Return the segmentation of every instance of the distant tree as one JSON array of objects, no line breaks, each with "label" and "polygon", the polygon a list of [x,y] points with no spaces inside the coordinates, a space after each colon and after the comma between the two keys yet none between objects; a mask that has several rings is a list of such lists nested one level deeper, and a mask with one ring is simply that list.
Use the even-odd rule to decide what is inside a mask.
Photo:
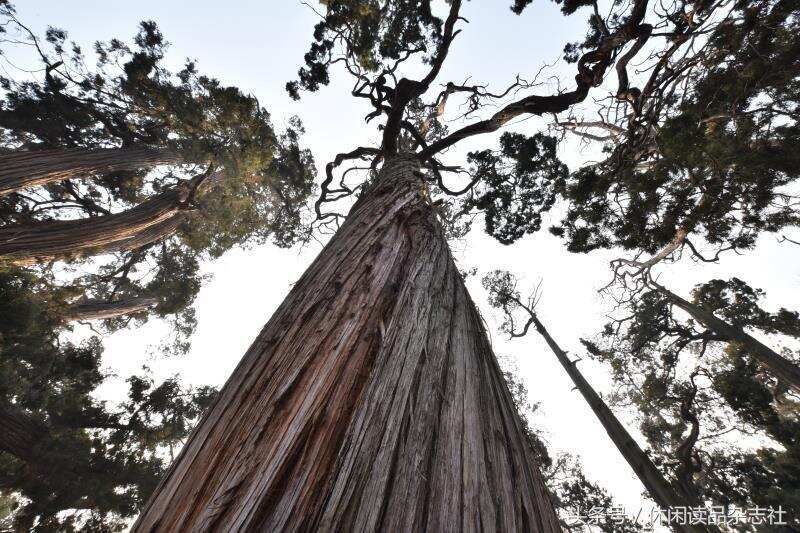
[{"label": "distant tree", "polygon": [[[489,293],[489,301],[492,306],[502,310],[504,319],[503,328],[512,338],[525,336],[532,325],[541,336],[565,370],[623,457],[641,481],[648,494],[662,509],[697,506],[701,503],[696,494],[670,482],[666,478],[610,409],[606,403],[590,384],[567,354],[555,341],[539,319],[535,311],[537,293],[523,301],[517,286],[516,278],[508,271],[494,271],[483,277],[483,284]],[[675,530],[690,532],[719,531],[717,527],[701,524],[676,524],[671,525]],[[524,324],[520,330],[515,322],[515,314],[518,310],[524,313]],[[578,487],[573,488],[580,494]]]},{"label": "distant tree", "polygon": [[111,376],[101,369],[102,346],[97,336],[78,344],[64,340],[63,295],[52,291],[34,276],[21,272],[2,271],[0,275],[0,494],[9,502],[5,517],[14,531],[104,531],[121,530],[154,488],[166,466],[214,395],[212,388],[184,388],[175,377],[156,384],[147,373],[128,378],[126,398],[116,405],[98,401],[92,394]]},{"label": "distant tree", "polygon": [[[642,428],[658,463],[671,472],[684,489],[719,505],[784,507],[791,525],[786,531],[798,527],[798,438],[800,434],[800,396],[772,372],[765,372],[744,344],[717,332],[700,321],[673,311],[676,306],[670,297],[654,289],[627,303],[622,318],[608,324],[598,342],[584,341],[591,354],[609,364],[620,387],[618,401],[641,410]],[[798,314],[784,309],[772,314],[760,307],[759,299],[765,294],[736,278],[728,280],[712,280],[695,288],[692,304],[705,311],[723,317],[737,327],[756,330],[788,339],[800,336]],[[798,355],[785,348],[783,357],[797,362]],[[765,526],[764,531],[777,531],[779,526]],[[744,446],[744,437],[749,437],[754,445]]]},{"label": "distant tree", "polygon": [[587,525],[580,517],[587,518],[593,509],[607,511],[603,516],[593,516],[593,526],[604,533],[629,533],[642,531],[643,527],[639,525],[627,515],[614,515],[610,512],[615,506],[613,499],[603,487],[586,479],[579,461],[569,454],[560,454],[553,458],[545,443],[539,436],[540,431],[533,428],[531,417],[539,406],[530,406],[528,390],[517,374],[506,369],[503,373],[521,419],[530,449],[541,466],[545,482],[550,490],[563,527],[567,531],[585,531]]}]

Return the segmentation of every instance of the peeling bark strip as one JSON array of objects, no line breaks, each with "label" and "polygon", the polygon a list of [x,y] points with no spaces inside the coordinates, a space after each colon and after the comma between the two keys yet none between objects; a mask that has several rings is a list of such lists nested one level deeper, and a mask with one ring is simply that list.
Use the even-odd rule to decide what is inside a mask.
[{"label": "peeling bark strip", "polygon": [[356,203],[344,224],[300,279],[253,343],[140,515],[133,531],[500,531],[561,532],[548,492],[528,449],[517,414],[478,315],[451,256],[441,228],[416,177],[417,162],[406,155],[387,160],[377,182]]},{"label": "peeling bark strip", "polygon": [[0,196],[26,188],[37,186],[74,177],[81,177],[92,173],[125,170],[130,170],[162,164],[179,163],[182,159],[177,153],[169,150],[143,147],[134,148],[90,149],[58,149],[35,151],[23,151],[0,154]]},{"label": "peeling bark strip", "polygon": [[[531,319],[538,333],[542,336],[590,407],[623,457],[634,471],[653,500],[663,509],[670,508],[698,506],[701,502],[696,501],[687,494],[680,494],[666,479],[589,383],[552,337],[534,312]],[[674,530],[687,533],[701,533],[720,532],[715,526],[699,524],[695,525],[676,524],[671,525]]]},{"label": "peeling bark strip", "polygon": [[116,301],[92,300],[78,303],[70,306],[66,311],[65,318],[69,321],[74,321],[97,320],[108,319],[135,313],[140,312],[155,306],[158,302],[158,298],[139,297]]},{"label": "peeling bark strip", "polygon": [[156,232],[148,232],[149,238],[156,239],[167,229],[174,231],[174,226],[166,223],[179,216],[187,193],[183,188],[177,187],[154,197],[124,212],[98,217],[74,220],[41,222],[23,226],[9,226],[0,228],[0,257],[18,265],[27,265],[42,261],[71,257],[79,257],[131,248],[130,242],[141,243],[140,233],[152,228],[158,228]]},{"label": "peeling bark strip", "polygon": [[782,356],[747,333],[742,328],[729,324],[701,307],[690,302],[673,293],[664,287],[654,282],[650,281],[669,301],[684,311],[697,321],[703,324],[721,338],[731,342],[740,343],[754,359],[762,365],[778,379],[800,393],[800,368],[797,364]]}]

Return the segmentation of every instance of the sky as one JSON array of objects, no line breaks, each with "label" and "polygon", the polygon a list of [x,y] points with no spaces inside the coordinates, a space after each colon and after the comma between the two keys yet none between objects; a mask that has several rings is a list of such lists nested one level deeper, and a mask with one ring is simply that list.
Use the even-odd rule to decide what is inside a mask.
[{"label": "sky", "polygon": [[[349,95],[351,82],[338,72],[329,86],[294,103],[284,91],[285,82],[294,79],[309,44],[317,17],[309,7],[296,0],[139,0],[135,2],[88,0],[27,0],[16,2],[19,17],[41,35],[49,23],[62,28],[88,52],[93,41],[118,37],[130,40],[140,19],[155,19],[171,45],[167,60],[177,70],[185,58],[197,59],[199,70],[254,95],[272,114],[275,126],[281,129],[292,115],[300,115],[307,131],[303,142],[311,150],[320,169],[337,154],[361,145],[376,146],[378,136],[373,124],[365,125],[363,118],[371,109]],[[453,244],[454,256],[463,270],[477,267],[479,273],[467,281],[473,297],[489,324],[496,353],[516,366],[530,393],[530,402],[539,406],[533,420],[552,452],[567,451],[580,456],[587,477],[605,487],[630,514],[652,504],[643,502],[641,485],[542,340],[534,334],[510,341],[497,329],[500,319],[488,305],[479,278],[492,269],[512,270],[529,288],[542,279],[542,296],[537,310],[541,319],[564,349],[582,356],[579,338],[597,334],[614,304],[597,291],[610,280],[608,262],[621,254],[608,250],[585,255],[567,253],[562,242],[544,231],[528,236],[511,246],[503,246],[482,233],[480,220],[466,239]],[[167,359],[152,356],[153,348],[166,333],[165,325],[154,322],[105,337],[104,365],[119,377],[99,392],[102,397],[113,401],[123,379],[147,363],[161,377],[179,374],[187,384],[221,386],[263,325],[322,246],[314,242],[302,249],[282,250],[268,244],[247,250],[234,250],[203,267],[210,277],[195,302],[199,323],[188,355]],[[458,36],[438,81],[463,82],[467,77],[497,90],[509,84],[517,73],[531,78],[545,64],[555,63],[565,43],[581,39],[586,22],[583,16],[563,17],[552,3],[540,1],[518,18],[507,9],[510,0],[472,1],[465,4],[463,15],[469,22]],[[776,236],[762,237],[756,250],[741,256],[727,255],[720,264],[695,264],[687,258],[676,264],[660,267],[661,280],[679,294],[687,295],[693,285],[717,277],[737,276],[766,291],[768,309],[800,301],[800,247],[778,243]],[[602,394],[612,392],[613,384],[606,370],[586,359],[578,367]],[[594,156],[578,143],[568,143],[558,155],[573,168]],[[495,137],[489,136],[472,140],[446,157],[447,163],[457,163],[467,150],[494,146]],[[513,123],[509,129],[529,134],[545,129],[545,121],[536,118]],[[559,75],[566,85],[574,79],[573,65],[556,64],[546,73]],[[635,435],[638,424],[632,414],[617,410],[618,415]],[[541,95],[553,90],[553,81],[542,78]]]}]

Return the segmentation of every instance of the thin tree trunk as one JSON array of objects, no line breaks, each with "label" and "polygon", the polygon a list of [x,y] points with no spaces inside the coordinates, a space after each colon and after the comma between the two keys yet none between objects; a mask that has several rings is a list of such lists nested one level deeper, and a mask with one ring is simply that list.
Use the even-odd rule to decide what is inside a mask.
[{"label": "thin tree trunk", "polygon": [[[686,508],[700,504],[692,498],[676,490],[664,477],[648,456],[636,442],[602,399],[584,377],[567,355],[558,345],[550,335],[535,313],[531,313],[531,319],[538,332],[544,339],[556,357],[586,401],[621,454],[636,474],[652,498],[662,509],[673,508]],[[712,526],[672,524],[673,529],[683,532],[719,532],[718,528]]]},{"label": "thin tree trunk", "polygon": [[776,378],[785,383],[796,391],[800,392],[800,367],[776,352],[745,332],[742,328],[729,324],[708,311],[684,299],[658,284],[651,281],[654,286],[672,303],[687,313],[719,336],[731,342],[740,343],[756,360],[770,371]]},{"label": "thin tree trunk", "polygon": [[120,213],[98,217],[64,221],[50,221],[21,226],[9,226],[0,228],[0,257],[19,265],[27,265],[55,259],[90,256],[134,247],[142,241],[141,234],[149,229],[158,229],[154,232],[147,232],[150,238],[158,238],[165,229],[173,226],[166,223],[180,214],[187,194],[183,188],[176,188],[155,196],[139,205]]},{"label": "thin tree trunk", "polygon": [[479,315],[468,294],[424,190],[415,158],[400,156],[386,162],[377,182],[358,200],[344,224],[296,284],[250,348],[142,511],[133,531],[508,531],[549,532],[561,531],[550,497],[529,451],[514,405],[490,346]]},{"label": "thin tree trunk", "polygon": [[154,306],[158,303],[158,299],[150,297],[135,297],[116,301],[94,300],[86,301],[74,304],[69,307],[65,314],[65,318],[69,321],[80,321],[109,319],[136,313],[146,310]]},{"label": "thin tree trunk", "polygon": [[178,153],[170,150],[144,147],[132,148],[86,149],[54,149],[35,151],[22,151],[7,153],[0,153],[0,196],[26,188],[37,186],[74,177],[84,177],[93,173],[123,170],[131,170],[163,164],[178,163],[182,160]]}]

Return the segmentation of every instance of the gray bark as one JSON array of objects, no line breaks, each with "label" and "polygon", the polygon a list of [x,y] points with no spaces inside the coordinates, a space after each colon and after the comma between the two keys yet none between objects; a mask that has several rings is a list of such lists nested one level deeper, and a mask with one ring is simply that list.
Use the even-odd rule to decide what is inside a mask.
[{"label": "gray bark", "polygon": [[[531,313],[531,319],[537,331],[541,335],[586,401],[621,454],[640,480],[654,501],[663,509],[669,508],[697,506],[701,503],[676,490],[666,479],[602,399],[584,377],[567,355],[552,338],[535,313]],[[672,526],[676,531],[694,533],[718,532],[720,530],[714,526],[673,524]]]},{"label": "gray bark", "polygon": [[133,170],[162,164],[179,163],[182,159],[177,153],[169,150],[144,147],[133,148],[81,149],[54,149],[34,151],[20,151],[0,154],[0,196],[26,188],[44,185],[53,182],[76,177],[86,177],[94,173],[124,170]]},{"label": "gray bark", "polygon": [[123,212],[110,215],[75,220],[38,222],[33,224],[0,227],[0,257],[16,265],[27,265],[59,259],[78,258],[130,249],[164,237],[167,231],[177,229],[177,218],[182,220],[183,203],[187,194],[183,187],[176,187]]},{"label": "gray bark", "polygon": [[775,377],[800,393],[800,367],[788,359],[782,356],[747,333],[741,328],[727,323],[713,314],[673,293],[657,283],[650,282],[672,303],[687,313],[699,322],[703,324],[718,336],[731,342],[740,343],[747,351],[751,355]]},{"label": "gray bark", "polygon": [[357,201],[345,223],[297,283],[254,342],[148,502],[132,530],[139,531],[506,531],[553,532],[561,530],[542,476],[530,453],[514,404],[490,346],[479,315],[464,285],[411,157],[400,156],[386,162],[377,182]]},{"label": "gray bark", "polygon": [[157,305],[159,299],[147,297],[136,297],[116,301],[94,300],[83,301],[72,305],[68,308],[65,314],[65,318],[69,321],[101,320],[119,317],[143,311]]}]

